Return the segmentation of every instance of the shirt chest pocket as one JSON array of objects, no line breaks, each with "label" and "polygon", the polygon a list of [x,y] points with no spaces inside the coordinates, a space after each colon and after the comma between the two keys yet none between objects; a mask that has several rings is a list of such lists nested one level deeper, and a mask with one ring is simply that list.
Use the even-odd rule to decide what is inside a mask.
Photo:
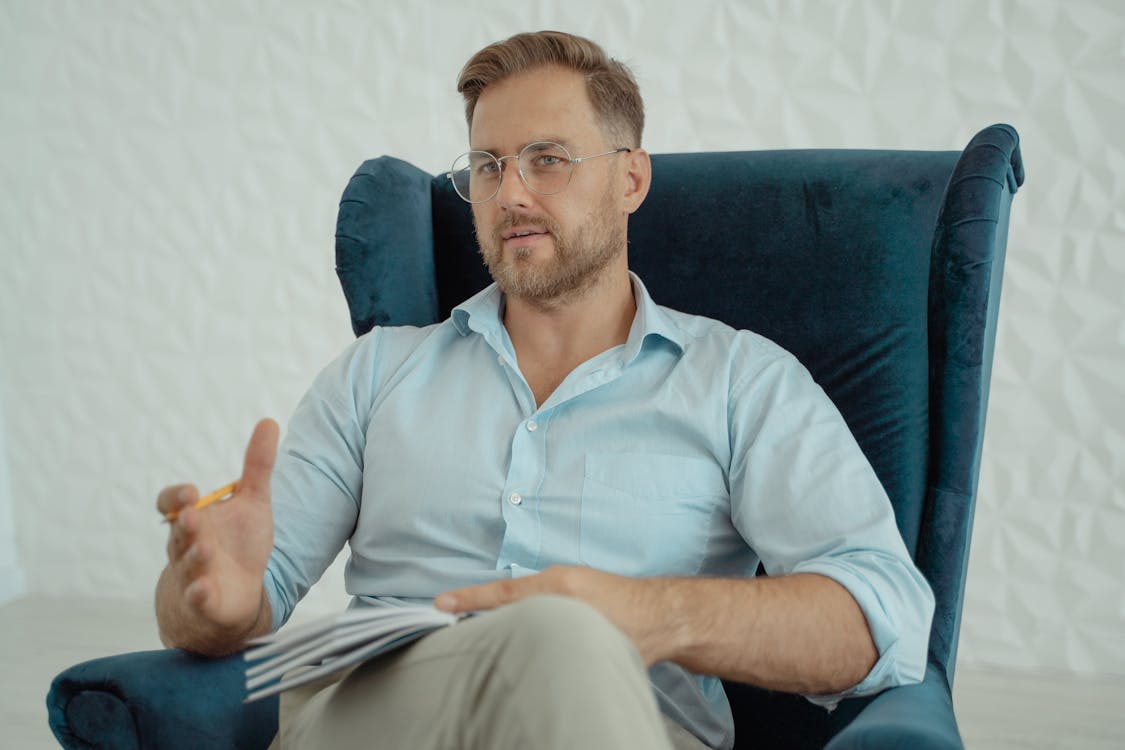
[{"label": "shirt chest pocket", "polygon": [[700,458],[669,455],[629,453],[586,453],[579,522],[579,560],[584,565],[624,575],[643,576],[668,575],[693,575],[699,572],[713,528],[723,525],[729,514],[729,499],[723,471],[712,461]]}]

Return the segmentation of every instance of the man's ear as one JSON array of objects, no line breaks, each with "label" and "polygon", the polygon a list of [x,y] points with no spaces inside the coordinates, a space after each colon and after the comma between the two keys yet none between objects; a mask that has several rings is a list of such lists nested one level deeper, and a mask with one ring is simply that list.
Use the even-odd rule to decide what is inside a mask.
[{"label": "man's ear", "polygon": [[626,213],[632,214],[639,208],[647,195],[651,182],[651,162],[649,154],[644,149],[636,148],[622,155],[626,168],[625,192],[624,196]]}]

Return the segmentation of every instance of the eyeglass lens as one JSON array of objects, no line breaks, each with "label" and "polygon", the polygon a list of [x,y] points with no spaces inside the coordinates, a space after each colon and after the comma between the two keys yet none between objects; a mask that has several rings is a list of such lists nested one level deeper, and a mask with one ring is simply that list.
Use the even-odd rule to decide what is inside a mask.
[{"label": "eyeglass lens", "polygon": [[[538,142],[527,145],[518,156],[518,170],[527,187],[536,192],[549,195],[562,191],[568,185],[572,170],[571,156],[563,146],[550,142]],[[465,200],[475,203],[490,200],[498,192],[502,177],[501,161],[490,153],[482,151],[471,151],[459,157],[454,163],[451,172],[455,189]]]}]

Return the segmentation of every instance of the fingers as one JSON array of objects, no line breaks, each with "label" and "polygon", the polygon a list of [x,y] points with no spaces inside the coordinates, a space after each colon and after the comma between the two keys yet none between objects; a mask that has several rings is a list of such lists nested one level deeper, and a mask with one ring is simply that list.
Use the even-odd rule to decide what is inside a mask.
[{"label": "fingers", "polygon": [[169,562],[176,562],[191,542],[196,530],[194,524],[184,524],[184,517],[190,513],[191,506],[198,500],[198,490],[194,485],[183,484],[167,487],[160,492],[158,496],[157,507],[160,513],[166,516],[171,512],[179,512],[179,518],[170,525],[166,550]]},{"label": "fingers", "polygon": [[524,577],[498,580],[445,592],[435,598],[434,605],[437,609],[453,613],[493,609],[538,594],[556,594],[576,597],[594,605],[593,600],[585,594],[591,586],[582,584],[583,580],[589,583],[591,576],[601,577],[604,586],[607,574],[578,566],[552,566],[542,572]]},{"label": "fingers", "polygon": [[177,519],[170,524],[167,546],[167,553],[169,562],[174,564],[178,562],[191,545],[195,543],[199,535],[200,527],[200,517],[198,512],[189,506],[181,510]]},{"label": "fingers", "polygon": [[211,589],[209,582],[204,578],[199,578],[195,580],[184,589],[184,596],[189,605],[198,610],[203,608],[210,593]]},{"label": "fingers", "polygon": [[200,520],[198,512],[187,511],[181,522],[175,524],[174,536],[178,537],[181,547],[176,558],[171,560],[170,567],[180,584],[189,603],[196,608],[203,604],[213,587],[209,580],[213,571],[214,544],[203,538],[197,533]]},{"label": "fingers", "polygon": [[[269,479],[275,462],[280,429],[273,419],[263,419],[256,426],[248,444],[244,460],[243,474],[238,484],[238,491],[256,495],[269,495]],[[200,500],[198,488],[192,484],[179,484],[166,487],[159,492],[157,500],[157,510],[163,515],[180,511]]]},{"label": "fingers", "polygon": [[184,579],[189,581],[197,578],[207,572],[211,556],[210,548],[201,540],[196,540],[186,550],[179,561],[180,573]]},{"label": "fingers", "polygon": [[500,606],[511,603],[530,595],[541,592],[541,587],[536,585],[538,576],[531,576],[520,579],[504,579],[488,583],[463,588],[441,594],[433,600],[435,608],[452,613],[493,609]]},{"label": "fingers", "polygon": [[[190,483],[165,487],[157,496],[157,509],[163,516],[175,512],[178,518],[170,524],[167,548],[169,573],[176,578],[189,603],[195,608],[210,607],[219,599],[226,584],[221,581],[229,572],[230,543],[234,532],[226,531],[224,536],[222,523],[218,523],[211,506],[198,509],[194,507],[200,499],[198,488]],[[257,424],[247,446],[242,477],[238,483],[237,494],[245,496],[243,502],[268,501],[270,477],[275,461],[280,429],[274,420],[264,419]]]},{"label": "fingers", "polygon": [[179,510],[185,506],[192,504],[198,499],[199,495],[197,487],[191,484],[180,484],[166,487],[158,493],[157,508],[162,515]]},{"label": "fingers", "polygon": [[273,419],[262,419],[256,426],[247,446],[242,477],[237,490],[256,498],[269,498],[270,476],[275,462],[279,436],[279,426]]}]

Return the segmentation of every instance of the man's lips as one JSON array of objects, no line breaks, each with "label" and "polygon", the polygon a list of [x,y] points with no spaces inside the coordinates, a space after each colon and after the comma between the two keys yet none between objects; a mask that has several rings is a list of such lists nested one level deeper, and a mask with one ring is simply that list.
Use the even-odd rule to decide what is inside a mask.
[{"label": "man's lips", "polygon": [[532,238],[549,234],[545,229],[538,227],[517,227],[507,230],[501,233],[501,239],[505,241],[513,239],[519,239]]}]

